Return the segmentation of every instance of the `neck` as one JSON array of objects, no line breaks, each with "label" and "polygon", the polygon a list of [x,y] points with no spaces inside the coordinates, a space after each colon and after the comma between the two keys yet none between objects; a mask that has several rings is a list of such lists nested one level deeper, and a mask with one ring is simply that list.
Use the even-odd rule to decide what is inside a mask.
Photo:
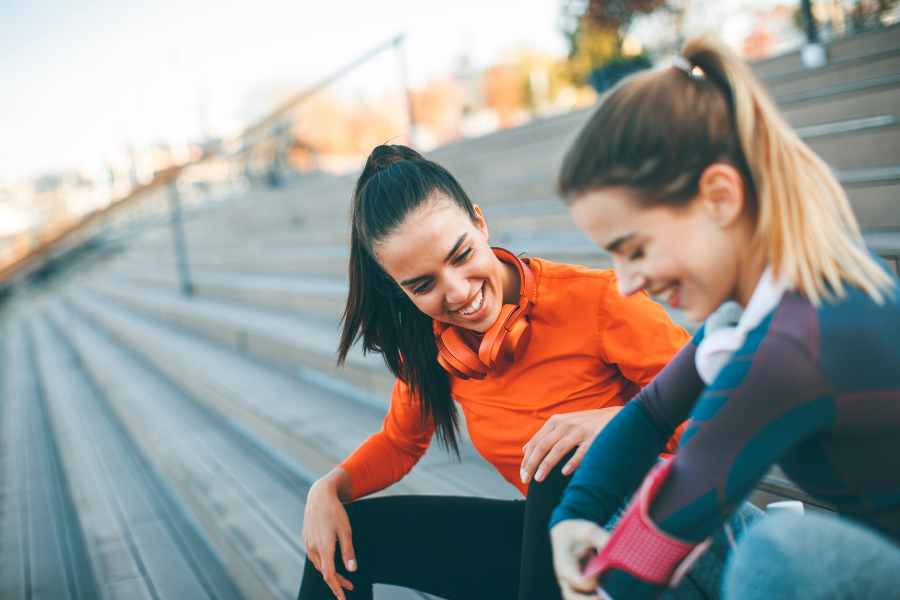
[{"label": "neck", "polygon": [[520,296],[521,282],[521,277],[516,266],[497,259],[500,263],[502,267],[501,274],[501,281],[503,288],[503,304],[517,304]]},{"label": "neck", "polygon": [[753,244],[753,251],[746,253],[742,259],[739,268],[739,276],[733,299],[737,303],[742,307],[746,308],[766,268],[768,262],[764,252],[760,251],[757,244]]}]

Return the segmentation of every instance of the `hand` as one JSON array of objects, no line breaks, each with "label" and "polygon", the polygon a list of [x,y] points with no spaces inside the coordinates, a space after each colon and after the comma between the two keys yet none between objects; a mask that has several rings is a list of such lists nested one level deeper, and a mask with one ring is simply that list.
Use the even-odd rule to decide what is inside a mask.
[{"label": "hand", "polygon": [[594,550],[599,551],[605,546],[611,534],[592,521],[575,519],[558,522],[550,531],[554,569],[564,600],[588,600],[602,597],[597,592],[597,582],[592,578],[587,580],[581,576],[582,565]]},{"label": "hand", "polygon": [[352,572],[356,570],[355,556],[352,544],[352,533],[346,511],[343,506],[342,499],[349,501],[352,497],[352,483],[348,472],[343,469],[336,469],[320,479],[310,488],[304,513],[304,521],[302,535],[308,558],[322,574],[324,580],[338,599],[345,600],[344,589],[352,590],[354,584],[336,572],[334,564],[335,544],[340,541],[342,559],[347,570]]},{"label": "hand", "polygon": [[521,468],[521,476],[523,484],[529,483],[533,477],[538,482],[543,481],[546,476],[563,457],[574,447],[580,447],[562,469],[562,475],[570,475],[580,464],[583,457],[597,435],[615,416],[621,410],[622,406],[616,406],[570,413],[553,415],[523,448],[524,456]]}]

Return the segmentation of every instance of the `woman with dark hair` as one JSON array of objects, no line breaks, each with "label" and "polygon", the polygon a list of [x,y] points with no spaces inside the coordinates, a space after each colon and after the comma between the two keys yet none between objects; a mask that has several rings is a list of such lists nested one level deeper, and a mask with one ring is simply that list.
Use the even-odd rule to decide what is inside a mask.
[{"label": "woman with dark hair", "polygon": [[[557,599],[560,593],[553,575],[547,524],[563,488],[596,434],[681,348],[689,337],[646,293],[625,299],[616,293],[614,272],[517,257],[501,249],[491,249],[483,215],[448,171],[403,146],[378,146],[369,157],[353,193],[349,292],[338,359],[342,362],[358,340],[366,351],[381,353],[397,380],[383,427],[335,469],[311,486],[305,511],[303,536],[308,557],[299,597],[304,600],[315,598],[371,598],[373,583],[397,584],[451,599]],[[401,480],[425,452],[434,432],[445,446],[456,451],[459,420],[456,405],[464,411],[469,436],[480,453],[528,499],[511,501],[470,497],[394,496],[355,501]]]},{"label": "woman with dark hair", "polygon": [[[669,68],[634,76],[606,97],[565,156],[559,185],[579,226],[613,255],[622,295],[651,291],[705,325],[647,387],[599,434],[553,514],[551,534],[556,571],[567,600],[604,596],[622,600],[660,597],[703,551],[707,538],[725,521],[775,462],[806,493],[836,507],[841,517],[781,515],[760,520],[737,544],[724,579],[724,597],[732,599],[887,599],[900,597],[900,310],[897,276],[866,248],[846,194],[829,168],[790,128],[748,65],[713,37],[691,40]],[[691,419],[673,461],[658,462],[657,456],[677,426]],[[639,484],[640,490],[611,535],[600,528]],[[613,457],[611,451],[627,441],[633,452]]]}]

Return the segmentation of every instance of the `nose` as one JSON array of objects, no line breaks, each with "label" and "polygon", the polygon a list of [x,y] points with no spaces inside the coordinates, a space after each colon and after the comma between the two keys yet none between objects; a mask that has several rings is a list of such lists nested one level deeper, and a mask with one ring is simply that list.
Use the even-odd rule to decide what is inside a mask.
[{"label": "nose", "polygon": [[623,264],[619,262],[615,266],[617,273],[617,284],[620,295],[625,296],[629,296],[637,292],[646,287],[647,280],[645,276]]},{"label": "nose", "polygon": [[459,277],[448,277],[445,281],[445,296],[447,305],[450,309],[455,310],[459,308],[469,300],[471,295],[469,282],[465,278]]}]

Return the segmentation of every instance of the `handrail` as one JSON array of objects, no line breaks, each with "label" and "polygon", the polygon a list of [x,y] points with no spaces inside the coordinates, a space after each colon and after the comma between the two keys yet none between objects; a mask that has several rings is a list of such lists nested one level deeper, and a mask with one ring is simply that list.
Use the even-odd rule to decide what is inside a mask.
[{"label": "handrail", "polygon": [[[338,69],[310,88],[295,95],[257,123],[248,127],[235,136],[217,143],[207,150],[197,160],[159,172],[151,182],[135,189],[127,196],[110,204],[106,208],[93,212],[74,225],[52,238],[43,242],[20,258],[0,268],[0,286],[5,285],[16,275],[45,260],[52,251],[80,233],[84,233],[99,222],[125,207],[133,204],[148,193],[175,181],[184,169],[207,161],[220,155],[225,149],[239,140],[245,140],[276,122],[292,109],[388,48],[397,47],[405,38],[406,34],[402,33],[380,44]],[[251,148],[265,141],[274,134],[270,133],[241,148],[245,150]]]}]

